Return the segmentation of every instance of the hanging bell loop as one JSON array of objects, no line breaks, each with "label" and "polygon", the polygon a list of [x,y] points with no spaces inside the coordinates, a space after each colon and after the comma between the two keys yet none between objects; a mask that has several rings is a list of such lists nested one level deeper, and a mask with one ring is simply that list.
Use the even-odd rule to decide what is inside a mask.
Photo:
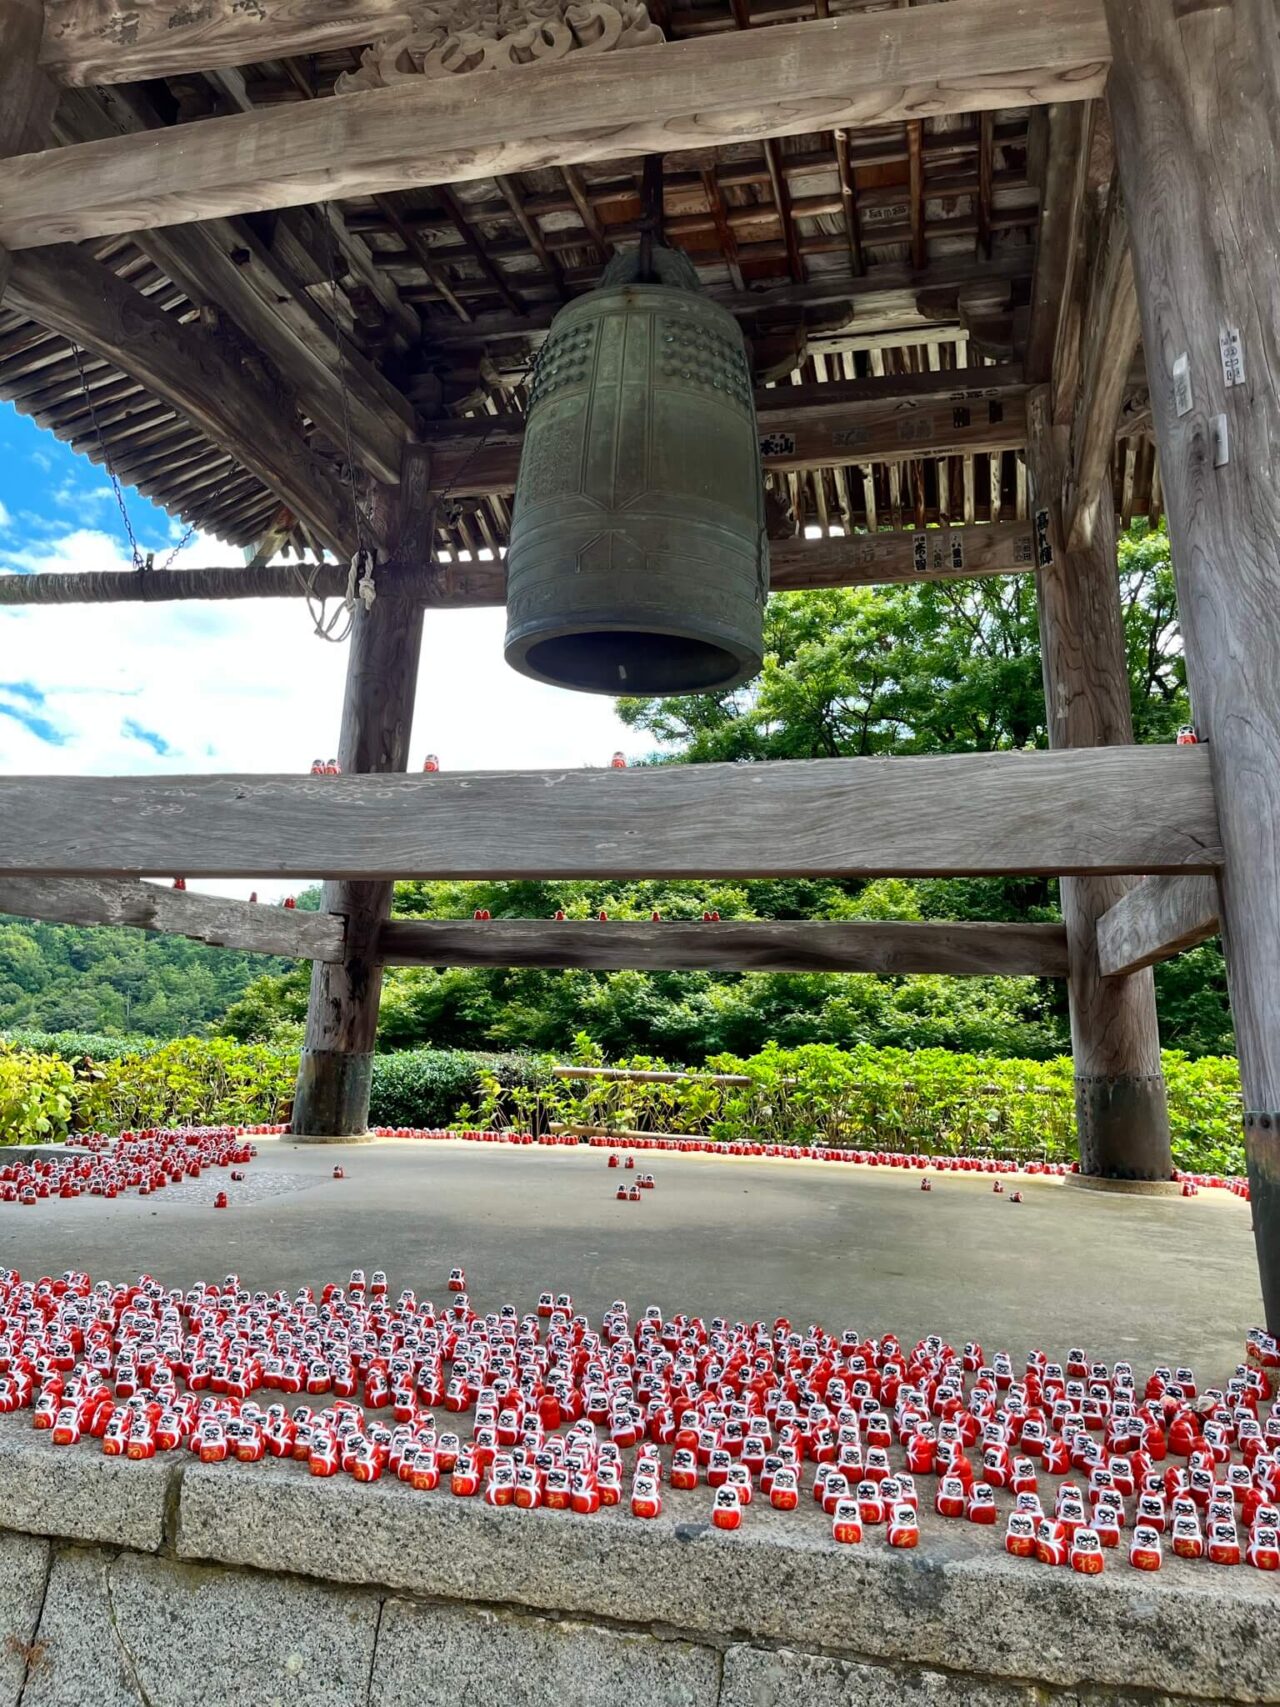
[{"label": "hanging bell loop", "polygon": [[532,381],[507,559],[508,613],[505,656],[519,672],[551,684],[610,695],[662,696],[730,690],[761,670],[768,559],[760,453],[749,362],[741,331],[730,313],[705,296],[689,258],[659,242],[615,254],[595,290],[560,310],[539,355]]}]

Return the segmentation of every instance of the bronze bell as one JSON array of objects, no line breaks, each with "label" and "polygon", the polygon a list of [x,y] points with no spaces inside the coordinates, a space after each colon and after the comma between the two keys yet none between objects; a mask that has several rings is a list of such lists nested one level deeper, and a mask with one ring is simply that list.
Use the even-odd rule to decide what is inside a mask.
[{"label": "bronze bell", "polygon": [[655,244],[650,279],[641,280],[638,249],[616,255],[597,288],[558,313],[538,357],[533,377],[508,550],[506,659],[517,671],[553,685],[612,695],[660,696],[725,690],[744,683],[761,669],[768,560],[760,454],[749,364],[741,332],[730,314],[703,294],[693,266],[684,255]]}]

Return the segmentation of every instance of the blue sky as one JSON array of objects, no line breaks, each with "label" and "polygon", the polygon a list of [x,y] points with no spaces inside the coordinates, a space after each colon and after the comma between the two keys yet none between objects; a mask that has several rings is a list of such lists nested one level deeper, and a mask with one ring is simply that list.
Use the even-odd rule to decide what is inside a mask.
[{"label": "blue sky", "polygon": [[[346,649],[316,639],[301,599],[210,603],[0,608],[0,772],[113,775],[153,772],[302,772],[336,750]],[[612,750],[630,743],[608,700],[550,689],[517,676],[502,660],[503,611],[428,612],[414,719],[413,754],[435,751],[448,769],[534,769],[607,763]],[[39,573],[46,570],[132,572],[124,527],[105,473],[0,402],[0,573]],[[125,494],[138,543],[163,561],[184,530],[131,489]],[[198,537],[178,557],[177,568],[237,563],[240,555],[215,540]],[[237,893],[249,886],[221,882],[202,886]]]}]

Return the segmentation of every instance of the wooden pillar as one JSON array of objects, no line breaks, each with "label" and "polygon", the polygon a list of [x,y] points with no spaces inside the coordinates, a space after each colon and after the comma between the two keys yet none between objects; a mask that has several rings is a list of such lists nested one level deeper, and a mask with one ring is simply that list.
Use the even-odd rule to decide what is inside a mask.
[{"label": "wooden pillar", "polygon": [[[376,576],[377,595],[370,610],[358,609],[350,640],[338,759],[344,773],[403,772],[407,768],[423,621],[423,605],[394,592],[397,572],[426,562],[431,533],[427,454],[421,447],[407,446],[400,487],[380,490],[373,521],[384,542]],[[371,1074],[383,970],[374,952],[378,930],[391,911],[392,883],[343,881],[325,883],[322,908],[346,918],[345,951],[340,963],[313,963],[305,1039],[294,1100],[292,1130],[300,1137],[319,1140],[360,1135],[367,1129]]]},{"label": "wooden pillar", "polygon": [[1243,1087],[1251,1197],[1267,1327],[1280,1333],[1280,287],[1280,44],[1274,0],[1106,0],[1114,57],[1109,90],[1117,156],[1130,216],[1134,263],[1191,696],[1200,736],[1209,741],[1226,863],[1221,876],[1222,930]]},{"label": "wooden pillar", "polygon": [[[1039,528],[1048,535],[1037,577],[1038,614],[1050,745],[1055,748],[1132,744],[1133,731],[1117,564],[1114,499],[1106,479],[1087,543],[1065,548],[1062,499],[1069,463],[1069,428],[1053,424],[1049,389],[1043,386],[1030,399],[1028,454]],[[1061,907],[1068,940],[1068,984],[1080,1165],[1083,1173],[1121,1179],[1168,1180],[1172,1171],[1166,1090],[1162,1070],[1153,976],[1149,968],[1122,978],[1104,979],[1099,972],[1096,926],[1099,918],[1132,886],[1129,879],[1099,876],[1060,878]]]},{"label": "wooden pillar", "polygon": [[[54,104],[54,90],[36,65],[44,23],[44,0],[0,0],[0,158],[46,146],[45,134]],[[9,252],[0,246],[0,301],[3,297],[10,270]]]}]

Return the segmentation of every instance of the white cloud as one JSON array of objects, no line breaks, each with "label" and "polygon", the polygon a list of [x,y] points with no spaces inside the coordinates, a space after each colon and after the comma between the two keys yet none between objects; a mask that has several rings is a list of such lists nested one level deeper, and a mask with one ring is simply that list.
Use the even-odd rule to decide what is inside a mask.
[{"label": "white cloud", "polygon": [[[18,709],[34,706],[63,740],[55,746],[12,715],[0,715],[0,772],[84,774],[300,772],[336,751],[347,649],[315,639],[303,600],[0,608],[0,682],[24,685]],[[604,763],[629,738],[608,700],[547,688],[515,674],[502,659],[503,611],[427,611],[412,738],[412,769],[432,750],[448,770],[561,768]],[[0,549],[0,571],[132,571],[119,542],[105,532],[82,529],[16,552]],[[235,562],[235,552],[214,540],[197,539],[178,560],[186,568]],[[246,894],[256,885],[223,881],[197,885],[218,892]],[[257,886],[264,899],[285,892],[275,881]]]}]

